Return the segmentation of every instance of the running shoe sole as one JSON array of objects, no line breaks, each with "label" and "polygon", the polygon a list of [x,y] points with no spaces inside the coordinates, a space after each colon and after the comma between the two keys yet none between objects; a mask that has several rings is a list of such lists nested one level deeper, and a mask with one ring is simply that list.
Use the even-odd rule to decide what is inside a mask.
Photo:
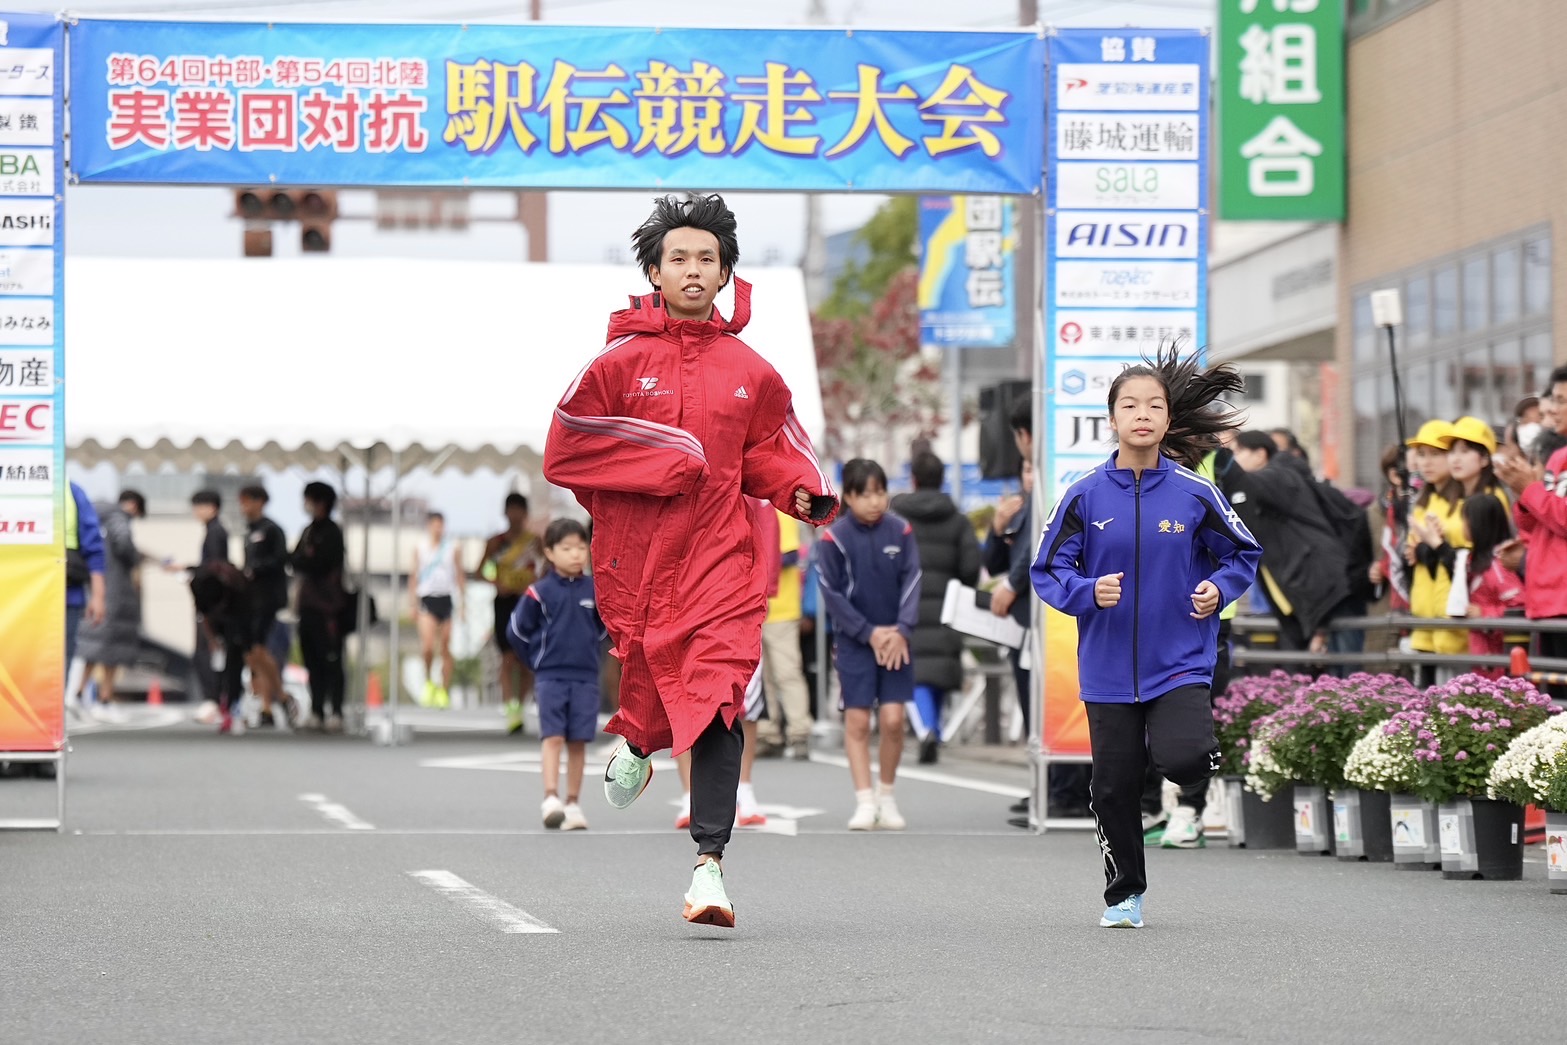
[{"label": "running shoe sole", "polygon": [[687,902],[683,910],[683,918],[693,924],[709,925],[726,928],[735,928],[735,923],[734,911],[715,906],[706,906],[695,908]]},{"label": "running shoe sole", "polygon": [[[629,808],[647,789],[651,782],[653,774],[653,766],[649,765],[647,775],[641,788],[634,796],[622,803],[616,802],[609,794],[606,787],[606,797],[612,807],[622,809]],[[615,756],[612,756],[610,765],[606,765],[603,781],[606,785],[614,783],[611,767],[615,757],[618,757],[620,749],[617,749]]]},{"label": "running shoe sole", "polygon": [[565,814],[564,810],[557,810],[549,814],[545,817],[543,822],[545,827],[549,829],[559,829],[565,820]]},{"label": "running shoe sole", "polygon": [[1126,928],[1135,929],[1143,927],[1141,922],[1135,922],[1128,918],[1123,918],[1118,921],[1112,921],[1102,917],[1100,923],[1100,927],[1111,928]]},{"label": "running shoe sole", "polygon": [[767,817],[762,814],[754,814],[749,816],[744,816],[737,819],[737,826],[744,827],[764,826],[767,822]]}]

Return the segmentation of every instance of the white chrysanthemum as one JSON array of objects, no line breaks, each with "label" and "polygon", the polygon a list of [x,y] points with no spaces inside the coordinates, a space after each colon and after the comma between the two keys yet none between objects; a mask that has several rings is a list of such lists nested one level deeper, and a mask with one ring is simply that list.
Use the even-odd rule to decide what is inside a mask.
[{"label": "white chrysanthemum", "polygon": [[1273,757],[1268,741],[1267,731],[1264,727],[1254,734],[1247,762],[1246,786],[1265,801],[1271,800],[1290,778],[1286,771]]},{"label": "white chrysanthemum", "polygon": [[1555,715],[1543,723],[1518,735],[1493,765],[1487,781],[1487,795],[1493,799],[1502,798],[1522,804],[1543,804],[1545,792],[1551,787],[1557,757],[1567,746],[1567,715]]},{"label": "white chrysanthemum", "polygon": [[1345,779],[1360,789],[1383,791],[1402,791],[1411,788],[1415,767],[1405,750],[1400,738],[1387,735],[1379,724],[1368,730],[1353,746],[1346,760],[1344,771]]}]

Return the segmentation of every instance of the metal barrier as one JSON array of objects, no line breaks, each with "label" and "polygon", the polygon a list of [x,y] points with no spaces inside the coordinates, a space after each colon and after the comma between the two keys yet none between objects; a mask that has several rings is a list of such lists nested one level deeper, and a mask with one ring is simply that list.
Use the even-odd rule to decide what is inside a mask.
[{"label": "metal barrier", "polygon": [[[1440,654],[1394,648],[1365,652],[1312,652],[1305,650],[1262,649],[1238,643],[1232,647],[1232,663],[1237,666],[1256,665],[1359,665],[1367,668],[1428,665],[1456,668],[1492,667],[1511,668],[1511,654]],[[1519,617],[1487,618],[1426,618],[1400,614],[1336,618],[1323,627],[1330,631],[1468,630],[1499,631],[1509,634],[1567,633],[1567,618],[1530,619]],[[1567,659],[1529,656],[1530,670],[1525,676],[1532,682],[1544,684],[1567,683]],[[1276,617],[1262,615],[1242,615],[1230,621],[1233,636],[1279,631]]]}]

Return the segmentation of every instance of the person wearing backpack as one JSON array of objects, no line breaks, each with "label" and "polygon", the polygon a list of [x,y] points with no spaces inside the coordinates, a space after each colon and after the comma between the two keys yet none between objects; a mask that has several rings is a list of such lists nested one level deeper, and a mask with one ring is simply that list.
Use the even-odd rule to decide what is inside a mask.
[{"label": "person wearing backpack", "polygon": [[1328,649],[1326,626],[1350,594],[1348,553],[1321,509],[1311,480],[1306,479],[1288,454],[1280,453],[1270,434],[1256,430],[1238,433],[1232,451],[1221,451],[1215,465],[1221,489],[1264,549],[1259,580],[1279,622],[1279,649],[1319,652]]}]

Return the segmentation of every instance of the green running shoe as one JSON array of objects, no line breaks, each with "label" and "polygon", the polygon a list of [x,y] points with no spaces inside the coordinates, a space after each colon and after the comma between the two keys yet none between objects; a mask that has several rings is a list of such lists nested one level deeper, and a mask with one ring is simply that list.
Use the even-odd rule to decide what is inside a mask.
[{"label": "green running shoe", "polygon": [[623,741],[611,757],[604,776],[604,787],[607,800],[613,807],[623,809],[629,807],[647,788],[653,772],[650,759],[637,757],[631,750],[628,742]]},{"label": "green running shoe", "polygon": [[507,731],[508,735],[516,735],[522,732],[524,728],[523,709],[522,702],[518,700],[512,700],[505,703],[505,712]]},{"label": "green running shoe", "polygon": [[722,872],[717,860],[705,860],[695,868],[691,887],[684,899],[683,916],[688,922],[730,928],[735,927],[735,913],[724,888]]}]

